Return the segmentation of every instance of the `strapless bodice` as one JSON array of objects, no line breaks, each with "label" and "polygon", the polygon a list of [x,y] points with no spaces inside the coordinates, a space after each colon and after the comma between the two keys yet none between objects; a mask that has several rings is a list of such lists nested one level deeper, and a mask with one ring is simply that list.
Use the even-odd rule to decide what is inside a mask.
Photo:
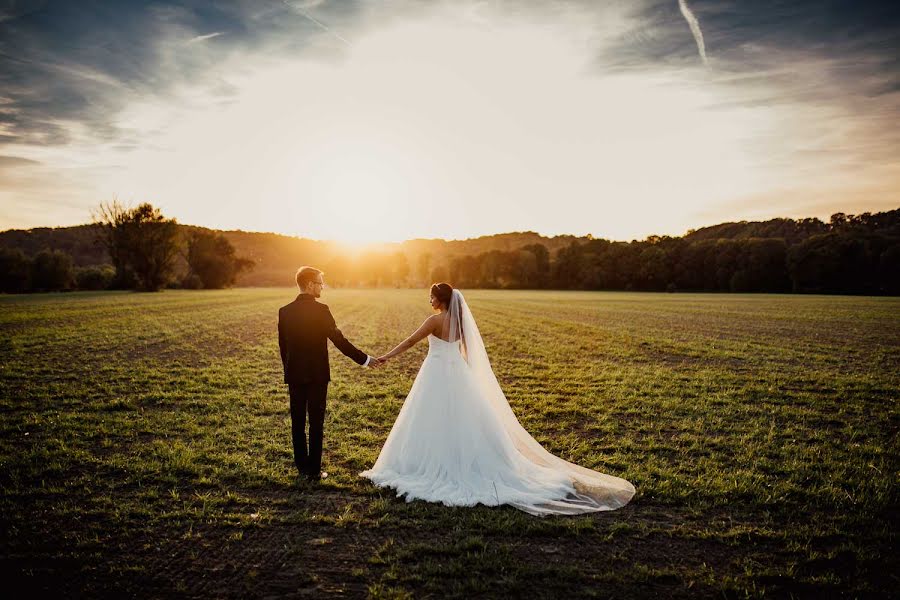
[{"label": "strapless bodice", "polygon": [[428,337],[429,345],[428,356],[441,357],[446,356],[459,355],[459,341],[449,342],[437,337],[430,333]]}]

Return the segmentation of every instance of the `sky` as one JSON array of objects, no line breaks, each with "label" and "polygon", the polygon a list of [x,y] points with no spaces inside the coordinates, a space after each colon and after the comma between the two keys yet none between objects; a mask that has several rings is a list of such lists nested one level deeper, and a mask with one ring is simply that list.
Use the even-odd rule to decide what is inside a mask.
[{"label": "sky", "polygon": [[87,224],[101,202],[151,203],[181,223],[361,243],[424,238],[460,239],[512,231],[584,235],[621,240],[641,239],[652,234],[681,235],[690,229],[728,221],[884,211],[900,205],[900,2],[819,0],[624,0],[596,1],[231,0],[165,2],[0,0],[0,229]]}]

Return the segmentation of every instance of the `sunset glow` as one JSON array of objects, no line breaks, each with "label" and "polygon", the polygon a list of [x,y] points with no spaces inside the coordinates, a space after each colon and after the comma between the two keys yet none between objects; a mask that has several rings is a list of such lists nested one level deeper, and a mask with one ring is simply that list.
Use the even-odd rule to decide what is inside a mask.
[{"label": "sunset glow", "polygon": [[[668,56],[633,58],[659,41],[632,3],[508,12],[484,3],[442,5],[428,9],[382,7],[357,16],[331,12],[330,2],[304,4],[317,15],[318,27],[285,5],[283,19],[296,19],[295,38],[285,31],[232,47],[233,31],[194,31],[172,26],[158,35],[158,71],[167,87],[143,91],[121,78],[84,65],[53,64],[77,85],[89,83],[99,96],[120,98],[101,137],[95,123],[59,120],[54,124],[69,137],[66,143],[48,144],[9,134],[0,164],[0,228],[82,223],[99,201],[151,202],[181,222],[217,228],[265,231],[355,243],[427,237],[462,238],[499,232],[527,230],[630,239],[657,233],[682,234],[686,229],[720,221],[785,216],[826,216],[835,211],[874,211],[895,207],[900,175],[898,133],[888,120],[897,115],[897,93],[875,96],[839,89],[837,63],[793,49],[746,44],[719,50],[710,42],[701,61],[690,30],[673,1],[671,27],[679,42]],[[205,65],[200,77],[181,76],[194,63]],[[703,4],[693,7],[702,25]],[[796,93],[803,85],[817,93]]]}]

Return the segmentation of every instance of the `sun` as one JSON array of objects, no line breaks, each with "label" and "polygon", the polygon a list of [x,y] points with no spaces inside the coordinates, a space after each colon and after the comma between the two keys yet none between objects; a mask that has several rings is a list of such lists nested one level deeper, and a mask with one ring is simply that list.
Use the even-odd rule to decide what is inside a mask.
[{"label": "sun", "polygon": [[325,238],[357,246],[405,239],[409,234],[404,209],[409,201],[409,182],[415,177],[404,158],[402,148],[377,136],[367,137],[350,137],[330,141],[322,146],[317,156],[303,170],[301,190],[315,190],[314,204],[317,214],[317,228]]},{"label": "sun", "polygon": [[310,239],[331,240],[357,245],[421,238],[458,239],[507,231],[539,231],[627,239],[649,233],[680,233],[697,222],[697,214],[737,195],[743,199],[779,187],[778,167],[757,159],[758,150],[747,140],[772,139],[781,121],[761,107],[726,108],[732,100],[713,83],[665,73],[594,72],[579,35],[524,22],[489,28],[436,18],[399,23],[358,37],[341,61],[324,62],[301,56],[283,57],[250,70],[238,61],[229,80],[238,93],[200,115],[191,110],[177,118],[148,108],[132,113],[121,127],[162,132],[153,144],[131,154],[127,166],[110,175],[108,195],[164,199],[163,208],[183,221],[221,228],[279,232]]}]

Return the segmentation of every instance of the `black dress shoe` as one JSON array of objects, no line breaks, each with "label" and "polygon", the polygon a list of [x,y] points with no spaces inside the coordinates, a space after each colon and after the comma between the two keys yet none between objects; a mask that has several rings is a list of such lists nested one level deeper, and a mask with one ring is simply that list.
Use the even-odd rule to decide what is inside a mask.
[{"label": "black dress shoe", "polygon": [[307,477],[309,481],[315,482],[319,481],[323,479],[327,479],[328,475],[328,473],[323,471],[316,475],[308,475]]}]

